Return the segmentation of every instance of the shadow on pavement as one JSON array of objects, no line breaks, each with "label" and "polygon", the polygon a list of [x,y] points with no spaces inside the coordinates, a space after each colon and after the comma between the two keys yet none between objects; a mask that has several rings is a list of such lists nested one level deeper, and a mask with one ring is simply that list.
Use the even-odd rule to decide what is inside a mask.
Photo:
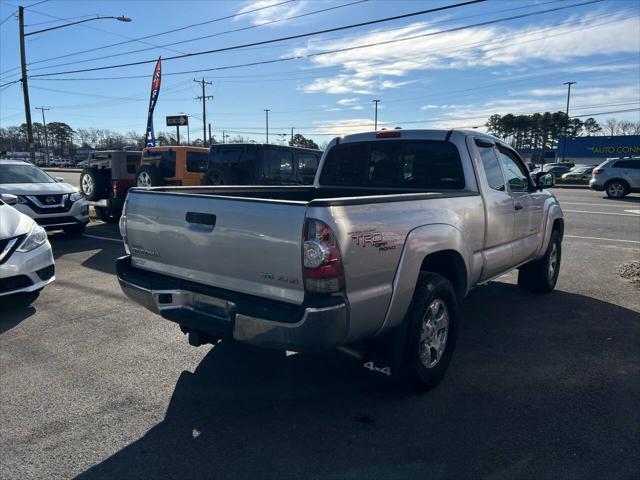
[{"label": "shadow on pavement", "polygon": [[10,330],[34,314],[37,310],[29,304],[35,299],[33,295],[29,295],[18,294],[0,297],[0,335]]},{"label": "shadow on pavement", "polygon": [[608,201],[613,202],[629,203],[636,204],[640,204],[640,196],[628,196],[621,198],[616,199],[614,198],[610,198],[605,195],[603,198]]},{"label": "shadow on pavement", "polygon": [[56,260],[61,257],[67,255],[97,250],[97,252],[81,262],[82,266],[110,274],[115,274],[115,260],[120,256],[125,254],[123,245],[119,235],[117,225],[99,223],[89,225],[86,230],[86,235],[75,238],[69,238],[62,232],[54,232],[49,235],[49,239],[52,246],[53,253]]},{"label": "shadow on pavement", "polygon": [[[421,395],[411,394],[391,381],[362,369],[357,361],[332,353],[291,356],[224,342],[212,348],[193,373],[185,371],[179,377],[163,421],[137,440],[80,475],[80,479],[145,478],[329,478],[333,479],[370,478],[628,478],[640,468],[638,451],[640,424],[637,402],[640,394],[639,313],[592,298],[560,291],[544,296],[533,296],[505,283],[491,283],[472,292],[462,307],[463,320],[456,354],[445,381],[431,392]],[[125,435],[127,427],[126,417],[120,427]]]}]

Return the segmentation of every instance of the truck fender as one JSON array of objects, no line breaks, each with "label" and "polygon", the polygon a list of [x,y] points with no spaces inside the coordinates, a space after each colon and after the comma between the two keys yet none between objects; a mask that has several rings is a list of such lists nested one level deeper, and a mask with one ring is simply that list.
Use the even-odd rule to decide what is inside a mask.
[{"label": "truck fender", "polygon": [[558,203],[554,202],[549,204],[545,210],[546,212],[544,222],[544,236],[537,257],[538,258],[544,255],[548,247],[554,224],[559,219],[560,226],[559,224],[561,240],[564,232],[564,218],[562,210]]},{"label": "truck fender", "polygon": [[431,224],[415,228],[410,231],[406,239],[403,250],[393,281],[393,291],[385,319],[376,335],[386,332],[400,325],[406,314],[414,294],[422,264],[426,257],[432,254],[441,252],[448,255],[453,259],[449,274],[461,277],[455,286],[458,292],[458,297],[461,298],[465,296],[473,282],[470,276],[473,271],[473,253],[470,248],[470,243],[465,234],[450,224]]}]

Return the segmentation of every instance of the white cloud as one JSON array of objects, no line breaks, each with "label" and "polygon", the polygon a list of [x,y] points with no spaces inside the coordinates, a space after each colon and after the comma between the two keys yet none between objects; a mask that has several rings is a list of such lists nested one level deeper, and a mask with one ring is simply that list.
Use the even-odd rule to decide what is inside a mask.
[{"label": "white cloud", "polygon": [[[374,129],[374,121],[370,118],[355,118],[351,119],[346,119],[331,121],[314,122],[317,126],[316,133],[327,134],[327,133],[345,135],[354,133],[370,131]],[[388,124],[384,122],[378,121],[378,127],[381,128]]]},{"label": "white cloud", "polygon": [[[295,15],[301,12],[307,4],[307,0],[302,0],[285,4],[261,10],[237,17],[238,20],[249,18],[254,25],[257,25]],[[280,3],[283,0],[258,0],[247,3],[238,13],[242,13]]]},{"label": "white cloud", "polygon": [[[565,25],[553,26],[521,26],[515,27],[500,25],[475,28],[387,44],[380,43],[409,36],[426,35],[442,30],[424,22],[414,23],[402,28],[386,31],[375,31],[331,41],[309,41],[305,47],[294,49],[294,55],[306,55],[326,50],[342,50],[361,45],[378,43],[374,46],[311,57],[313,64],[325,67],[342,67],[342,71],[332,77],[319,78],[301,88],[305,92],[312,93],[321,92],[333,94],[369,94],[387,88],[397,88],[404,85],[404,81],[392,80],[384,77],[400,78],[419,70],[453,68],[462,69],[472,67],[500,67],[498,72],[508,66],[511,73],[533,61],[562,62],[594,55],[611,55],[623,53],[636,53],[640,48],[640,23],[635,16],[610,16],[604,21],[593,16],[601,12],[594,12],[588,15],[568,17]],[[594,25],[598,28],[577,28]]]},{"label": "white cloud", "polygon": [[337,102],[339,105],[348,106],[356,104],[358,101],[358,99],[354,97],[350,98],[343,98],[337,101]]}]

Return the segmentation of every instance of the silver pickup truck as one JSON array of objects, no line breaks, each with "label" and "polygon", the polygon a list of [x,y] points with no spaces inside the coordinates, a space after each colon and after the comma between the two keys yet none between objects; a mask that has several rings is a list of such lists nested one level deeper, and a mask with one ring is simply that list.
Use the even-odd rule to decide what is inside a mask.
[{"label": "silver pickup truck", "polygon": [[337,137],[326,148],[313,186],[249,187],[234,186],[134,188],[129,192],[120,226],[128,255],[118,259],[116,267],[120,285],[127,296],[166,319],[177,323],[195,346],[225,338],[259,346],[298,352],[336,348],[360,355],[368,369],[399,376],[424,390],[433,387],[444,375],[454,351],[458,322],[457,303],[475,286],[518,267],[518,285],[533,292],[550,292],[555,286],[559,272],[564,225],[563,214],[555,197],[544,189],[552,179],[543,174],[533,180],[520,156],[501,140],[473,131],[451,130],[390,130]]}]

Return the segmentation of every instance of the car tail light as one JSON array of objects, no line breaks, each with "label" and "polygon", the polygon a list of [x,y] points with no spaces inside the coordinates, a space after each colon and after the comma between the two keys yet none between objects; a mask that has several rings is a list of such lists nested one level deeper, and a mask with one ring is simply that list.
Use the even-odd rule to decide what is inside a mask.
[{"label": "car tail light", "polygon": [[598,168],[599,169],[594,169],[592,173],[595,175],[598,175],[604,173],[604,169]]},{"label": "car tail light", "polygon": [[127,201],[125,200],[123,208],[119,222],[119,227],[120,233],[123,239],[125,251],[129,256],[131,253],[129,247],[127,233]]},{"label": "car tail light", "polygon": [[388,131],[384,131],[378,132],[376,134],[376,138],[396,138],[401,137],[401,131],[397,130],[386,130]]},{"label": "car tail light", "polygon": [[305,289],[310,292],[321,293],[331,293],[341,291],[344,287],[344,276],[341,255],[334,232],[325,223],[315,219],[306,219],[303,234],[303,274]]}]

